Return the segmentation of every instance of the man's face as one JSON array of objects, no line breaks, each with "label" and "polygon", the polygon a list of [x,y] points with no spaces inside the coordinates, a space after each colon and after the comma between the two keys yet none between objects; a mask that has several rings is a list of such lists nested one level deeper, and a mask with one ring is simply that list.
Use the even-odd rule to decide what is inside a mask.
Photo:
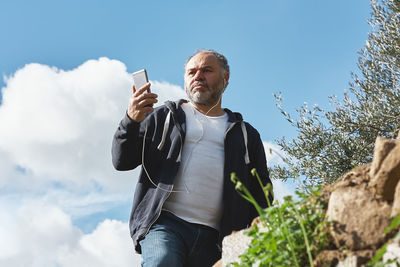
[{"label": "man's face", "polygon": [[199,53],[190,59],[190,61],[186,64],[184,80],[186,93],[191,101],[199,105],[204,105],[208,106],[216,104],[220,97],[224,89],[224,74],[226,80],[229,74],[225,73],[221,67],[216,57],[210,53]]}]

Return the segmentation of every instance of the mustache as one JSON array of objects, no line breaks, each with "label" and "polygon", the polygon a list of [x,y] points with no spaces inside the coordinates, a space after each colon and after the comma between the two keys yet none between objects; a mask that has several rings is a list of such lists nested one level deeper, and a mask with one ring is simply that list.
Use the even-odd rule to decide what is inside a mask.
[{"label": "mustache", "polygon": [[208,86],[207,82],[203,81],[196,81],[192,83],[190,87],[192,88],[198,85],[207,86],[208,88]]}]

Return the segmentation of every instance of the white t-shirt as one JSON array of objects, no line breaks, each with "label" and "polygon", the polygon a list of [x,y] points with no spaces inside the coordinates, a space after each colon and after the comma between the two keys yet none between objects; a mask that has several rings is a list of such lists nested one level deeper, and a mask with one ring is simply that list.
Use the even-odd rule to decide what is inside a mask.
[{"label": "white t-shirt", "polygon": [[227,114],[217,117],[205,116],[194,108],[190,102],[181,104],[186,116],[186,135],[182,153],[182,158],[181,165],[174,183],[174,190],[164,204],[163,209],[167,210],[173,213],[177,216],[189,222],[207,225],[219,230],[219,223],[222,213],[223,171],[224,173],[224,137],[227,127]]}]

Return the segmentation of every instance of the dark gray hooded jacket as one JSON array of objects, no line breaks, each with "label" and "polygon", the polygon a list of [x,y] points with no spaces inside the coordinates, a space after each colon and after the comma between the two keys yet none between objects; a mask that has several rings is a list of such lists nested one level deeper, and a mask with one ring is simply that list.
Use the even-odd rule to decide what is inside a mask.
[{"label": "dark gray hooded jacket", "polygon": [[[181,153],[185,138],[186,126],[185,114],[180,105],[187,100],[181,100],[176,102],[169,101],[157,108],[140,123],[133,121],[126,115],[121,121],[113,139],[112,148],[112,160],[115,168],[122,171],[131,170],[142,164],[142,156],[151,181],[142,167],[140,176],[136,187],[130,219],[130,232],[137,252],[141,253],[139,242],[148,232],[151,226],[160,215],[163,204],[173,189],[173,184],[181,162]],[[270,183],[264,149],[258,132],[249,124],[244,122],[241,115],[225,109],[228,116],[228,129],[225,134],[224,147],[225,160],[224,167],[223,200],[223,212],[220,223],[219,241],[235,230],[239,230],[249,226],[253,219],[258,216],[255,208],[235,191],[235,186],[230,179],[231,172],[235,172],[240,180],[250,191],[261,206],[266,208],[267,202],[256,178],[251,175],[251,169],[256,168],[264,184]],[[143,138],[145,138],[145,145],[143,150]]]}]

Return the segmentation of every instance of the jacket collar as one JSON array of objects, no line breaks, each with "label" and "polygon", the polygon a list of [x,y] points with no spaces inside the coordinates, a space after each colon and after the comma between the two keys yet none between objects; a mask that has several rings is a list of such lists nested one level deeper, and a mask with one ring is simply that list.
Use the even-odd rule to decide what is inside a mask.
[{"label": "jacket collar", "polygon": [[[182,104],[184,103],[188,103],[189,101],[185,99],[180,99],[176,101],[166,101],[165,104],[171,111],[173,114],[177,114],[178,112],[183,111],[181,107]],[[228,122],[233,123],[239,122],[243,121],[243,118],[241,114],[237,112],[233,112],[227,108],[224,108],[224,111],[227,113],[228,117]]]},{"label": "jacket collar", "polygon": [[233,112],[227,108],[224,108],[225,111],[228,115],[228,122],[234,123],[243,121],[242,115],[241,114],[237,112]]}]

